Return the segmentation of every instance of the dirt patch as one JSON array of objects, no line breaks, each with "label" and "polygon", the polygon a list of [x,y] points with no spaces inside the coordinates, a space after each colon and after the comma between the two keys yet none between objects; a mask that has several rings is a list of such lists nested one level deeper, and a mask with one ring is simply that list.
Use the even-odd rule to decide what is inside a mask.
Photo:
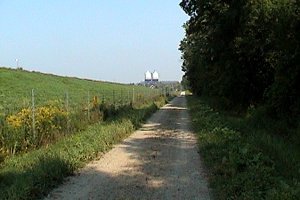
[{"label": "dirt patch", "polygon": [[68,178],[63,185],[50,193],[46,199],[148,199],[210,199],[205,173],[203,169],[197,149],[197,141],[190,128],[190,119],[186,107],[186,102],[185,97],[177,97],[170,103],[155,113],[141,129],[137,131],[98,160],[90,163],[75,176]]}]

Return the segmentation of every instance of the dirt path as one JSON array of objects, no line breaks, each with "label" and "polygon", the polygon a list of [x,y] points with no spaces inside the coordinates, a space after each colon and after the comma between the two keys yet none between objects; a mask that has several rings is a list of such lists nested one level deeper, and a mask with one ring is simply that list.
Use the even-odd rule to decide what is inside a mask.
[{"label": "dirt path", "polygon": [[210,199],[209,192],[202,165],[197,152],[196,138],[190,131],[190,120],[186,108],[186,99],[183,97],[177,97],[170,103],[154,114],[142,128],[134,133],[122,143],[118,145],[100,159],[89,164],[81,171],[79,175],[71,177],[60,187],[54,190],[46,199],[106,199],[104,200],[113,199]]}]

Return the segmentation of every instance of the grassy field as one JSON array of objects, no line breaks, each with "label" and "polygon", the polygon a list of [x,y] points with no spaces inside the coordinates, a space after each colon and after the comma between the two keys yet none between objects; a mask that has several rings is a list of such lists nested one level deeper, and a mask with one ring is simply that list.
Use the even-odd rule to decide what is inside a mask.
[{"label": "grassy field", "polygon": [[18,155],[5,160],[0,167],[0,199],[38,199],[44,196],[54,187],[63,182],[64,176],[72,175],[74,171],[81,167],[86,163],[103,153],[111,149],[112,145],[119,142],[130,134],[147,118],[160,106],[166,102],[163,97],[152,103],[145,104],[139,108],[124,110],[119,113],[105,122],[97,123],[88,127],[85,131],[76,133],[65,138],[54,144],[30,152],[26,154]]},{"label": "grassy field", "polygon": [[[113,144],[117,143],[127,136],[140,125],[143,120],[145,119],[159,107],[165,103],[165,97],[160,95],[159,91],[139,86],[119,84],[65,77],[13,69],[0,68],[0,195],[0,199],[36,199],[41,197],[58,184],[62,182],[63,178],[71,174],[90,160],[111,148]],[[34,108],[32,104],[32,89],[34,89]]]},{"label": "grassy field", "polygon": [[122,110],[129,110],[133,108],[138,108],[146,103],[151,103],[160,96],[160,91],[158,90],[140,86],[112,83],[51,75],[34,72],[30,72],[19,69],[14,69],[0,68],[0,164],[5,157],[18,153],[27,152],[49,144],[58,140],[62,137],[86,129],[88,125],[102,121],[117,114]]},{"label": "grassy field", "polygon": [[35,103],[38,105],[42,105],[51,100],[60,100],[65,101],[66,97],[66,93],[68,93],[69,101],[69,105],[87,103],[88,95],[91,100],[93,96],[97,96],[102,100],[120,102],[122,101],[127,102],[132,100],[134,94],[136,99],[140,95],[147,96],[160,91],[150,89],[145,87],[121,84],[97,81],[80,79],[78,78],[63,77],[49,74],[45,74],[37,72],[30,72],[22,70],[18,70],[5,68],[0,68],[0,114],[6,112],[14,111],[24,107],[31,106],[32,93],[31,93],[34,88],[35,98]]},{"label": "grassy field", "polygon": [[270,130],[259,125],[263,123],[257,120],[257,116],[251,116],[251,114],[244,116],[236,116],[216,110],[209,106],[209,101],[196,97],[188,97],[188,104],[192,118],[194,128],[198,136],[199,140],[200,153],[209,172],[209,181],[212,188],[215,199],[260,200],[260,199],[281,200],[285,199],[292,200],[300,198],[300,153],[299,138],[286,138],[273,134]]}]

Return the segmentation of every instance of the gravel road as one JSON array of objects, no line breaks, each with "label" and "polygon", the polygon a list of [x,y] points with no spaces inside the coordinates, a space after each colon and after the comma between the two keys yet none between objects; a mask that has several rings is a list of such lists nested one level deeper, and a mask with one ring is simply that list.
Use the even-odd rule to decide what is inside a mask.
[{"label": "gravel road", "polygon": [[185,97],[178,97],[162,108],[152,116],[142,128],[132,134],[132,135],[103,156],[98,160],[90,163],[75,176],[67,178],[64,184],[50,193],[46,199],[79,199],[83,200],[94,199],[167,199],[210,199],[209,191],[205,173],[197,149],[197,141],[190,128],[190,119],[187,110]]}]

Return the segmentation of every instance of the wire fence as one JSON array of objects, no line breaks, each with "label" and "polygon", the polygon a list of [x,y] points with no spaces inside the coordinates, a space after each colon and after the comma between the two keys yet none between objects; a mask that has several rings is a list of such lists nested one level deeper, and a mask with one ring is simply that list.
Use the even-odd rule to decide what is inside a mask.
[{"label": "wire fence", "polygon": [[51,102],[61,102],[65,106],[69,107],[88,106],[92,102],[93,98],[97,97],[97,100],[103,103],[114,104],[112,105],[118,106],[138,102],[142,97],[151,99],[153,97],[161,95],[165,95],[165,91],[161,89],[157,89],[153,90],[147,89],[133,88],[131,89],[107,90],[93,91],[84,91],[78,92],[68,91],[52,93],[46,90],[34,89],[29,91],[25,91],[21,94],[0,94],[0,116],[1,116],[17,112],[21,109],[31,107],[34,103],[34,106],[42,106]]},{"label": "wire fence", "polygon": [[[11,154],[28,149],[33,149],[55,140],[63,135],[71,133],[76,131],[85,129],[87,125],[102,120],[108,115],[114,115],[120,109],[127,107],[129,108],[141,106],[146,102],[151,102],[161,96],[166,96],[168,92],[163,89],[145,89],[134,88],[127,90],[123,89],[117,90],[85,91],[77,92],[67,91],[50,95],[46,91],[33,89],[24,95],[17,94],[15,98],[13,95],[7,96],[0,98],[1,107],[0,108],[0,153],[5,152]],[[6,101],[10,99],[10,103]],[[3,104],[5,101],[8,104]]]}]

